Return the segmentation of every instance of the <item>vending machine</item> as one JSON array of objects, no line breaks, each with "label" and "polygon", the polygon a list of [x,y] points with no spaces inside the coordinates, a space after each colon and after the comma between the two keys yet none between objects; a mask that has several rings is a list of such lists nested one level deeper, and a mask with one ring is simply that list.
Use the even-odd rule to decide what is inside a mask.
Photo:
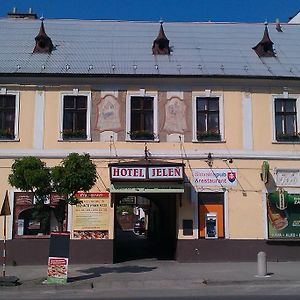
[{"label": "vending machine", "polygon": [[210,239],[216,239],[218,238],[217,225],[217,213],[215,212],[209,212],[211,213],[206,213],[205,220],[205,238]]}]

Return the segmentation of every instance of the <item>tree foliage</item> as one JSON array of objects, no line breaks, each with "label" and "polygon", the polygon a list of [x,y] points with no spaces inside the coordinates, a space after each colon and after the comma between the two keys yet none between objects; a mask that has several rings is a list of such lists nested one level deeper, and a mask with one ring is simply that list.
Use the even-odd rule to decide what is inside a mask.
[{"label": "tree foliage", "polygon": [[12,166],[12,174],[10,174],[8,180],[11,186],[13,186],[23,191],[31,191],[34,195],[35,198],[39,201],[43,201],[47,195],[49,195],[52,190],[51,184],[51,180],[50,169],[45,166],[47,165],[38,158],[31,156],[15,160]]},{"label": "tree foliage", "polygon": [[64,196],[66,201],[70,204],[75,204],[79,201],[75,198],[75,194],[79,191],[83,191],[87,192],[93,187],[96,182],[97,177],[96,166],[91,160],[89,154],[80,155],[77,153],[71,153],[63,160],[60,166],[56,166],[51,169],[51,175],[53,183],[53,187],[56,192],[60,195]]},{"label": "tree foliage", "polygon": [[94,185],[96,183],[97,177],[96,165],[91,161],[89,154],[80,155],[77,153],[71,153],[64,159],[59,166],[48,168],[45,163],[38,158],[30,156],[15,160],[12,166],[12,172],[9,176],[8,180],[11,186],[13,186],[23,191],[28,191],[32,192],[37,201],[35,205],[35,210],[34,214],[38,220],[44,220],[48,218],[51,210],[50,206],[45,204],[45,201],[51,192],[57,192],[62,198],[53,210],[62,230],[62,224],[65,217],[65,210],[66,204],[76,204],[79,202],[75,196],[78,191],[89,191]]}]

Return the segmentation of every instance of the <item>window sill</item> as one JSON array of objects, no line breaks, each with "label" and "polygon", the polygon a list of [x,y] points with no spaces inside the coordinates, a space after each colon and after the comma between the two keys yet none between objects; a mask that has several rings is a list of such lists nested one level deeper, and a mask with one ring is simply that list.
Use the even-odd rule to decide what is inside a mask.
[{"label": "window sill", "polygon": [[133,142],[137,143],[139,142],[146,143],[144,142],[151,143],[157,143],[161,141],[158,139],[150,140],[144,139],[146,140],[140,139],[135,140],[129,139],[125,139],[125,142]]},{"label": "window sill", "polygon": [[90,142],[93,140],[90,138],[86,138],[88,139],[58,139],[58,142],[78,142],[76,143],[81,142]]},{"label": "window sill", "polygon": [[300,144],[300,140],[298,141],[278,141],[274,140],[276,141],[272,141],[272,144]]},{"label": "window sill", "polygon": [[226,143],[226,140],[201,140],[201,141],[193,139],[192,142],[195,143]]},{"label": "window sill", "polygon": [[0,142],[20,142],[20,139],[19,138],[15,139],[1,139],[0,137]]}]

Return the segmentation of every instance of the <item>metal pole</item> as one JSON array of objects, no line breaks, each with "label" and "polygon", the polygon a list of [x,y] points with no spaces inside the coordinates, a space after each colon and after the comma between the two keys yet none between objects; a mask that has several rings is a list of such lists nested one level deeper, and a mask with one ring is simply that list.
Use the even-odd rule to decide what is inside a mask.
[{"label": "metal pole", "polygon": [[4,215],[4,233],[3,248],[3,277],[5,277],[5,273],[6,261],[6,215]]}]

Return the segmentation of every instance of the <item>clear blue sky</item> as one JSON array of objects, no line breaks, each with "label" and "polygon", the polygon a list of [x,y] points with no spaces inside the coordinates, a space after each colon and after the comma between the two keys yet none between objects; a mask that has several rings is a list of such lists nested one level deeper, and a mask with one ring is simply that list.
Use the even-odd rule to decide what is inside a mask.
[{"label": "clear blue sky", "polygon": [[273,22],[278,17],[281,22],[287,22],[288,18],[296,14],[300,9],[300,0],[105,0],[6,0],[0,0],[0,16],[3,17],[16,6],[18,12],[27,12],[30,6],[39,17],[43,14],[45,18],[66,18],[89,19],[122,20],[151,20],[156,21],[161,18],[165,21],[222,21],[245,22]]}]

